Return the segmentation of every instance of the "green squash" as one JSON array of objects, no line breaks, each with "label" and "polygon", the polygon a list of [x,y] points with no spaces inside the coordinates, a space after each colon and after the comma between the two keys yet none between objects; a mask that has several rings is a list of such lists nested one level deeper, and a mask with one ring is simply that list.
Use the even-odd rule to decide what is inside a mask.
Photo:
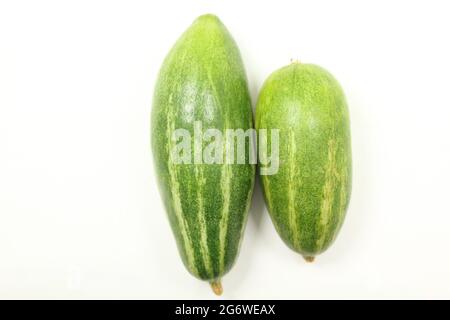
[{"label": "green squash", "polygon": [[[255,166],[247,161],[243,164],[212,163],[208,164],[203,162],[175,163],[171,159],[171,152],[178,142],[173,135],[174,130],[182,128],[195,137],[196,124],[200,123],[204,129],[216,129],[224,132],[228,129],[249,129],[253,128],[251,104],[245,71],[237,45],[226,28],[215,15],[203,15],[196,19],[178,40],[165,59],[160,71],[154,94],[151,121],[151,135],[154,163],[160,191],[182,260],[188,271],[197,278],[210,282],[215,292],[220,294],[222,290],[220,278],[230,270],[236,259],[246,223],[254,185]],[[204,149],[208,141],[201,140],[199,145]],[[199,141],[194,138],[189,144],[195,149],[194,143]]]},{"label": "green squash", "polygon": [[[274,72],[265,82],[259,96],[256,111],[256,130],[267,129],[270,134],[271,129],[279,129],[279,171],[272,175],[261,175],[265,200],[272,220],[279,235],[290,248],[304,256],[307,261],[313,261],[315,256],[325,251],[334,241],[343,223],[350,198],[352,167],[349,115],[345,97],[340,85],[331,74],[319,66],[295,62]],[[269,133],[268,143],[269,151],[272,147]]]}]

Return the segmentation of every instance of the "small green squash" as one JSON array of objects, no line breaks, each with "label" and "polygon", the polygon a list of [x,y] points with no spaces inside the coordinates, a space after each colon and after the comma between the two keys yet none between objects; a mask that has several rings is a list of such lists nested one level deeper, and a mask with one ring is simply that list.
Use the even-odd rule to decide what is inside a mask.
[{"label": "small green squash", "polygon": [[[346,100],[341,86],[329,72],[316,65],[295,62],[274,72],[265,82],[259,96],[256,111],[256,130],[267,129],[279,129],[279,171],[275,174],[261,176],[265,200],[272,220],[279,235],[290,248],[299,253],[308,261],[313,261],[315,256],[326,250],[334,241],[343,223],[350,198],[352,166],[349,115]],[[277,146],[271,146],[270,134],[268,140],[269,150]]]}]

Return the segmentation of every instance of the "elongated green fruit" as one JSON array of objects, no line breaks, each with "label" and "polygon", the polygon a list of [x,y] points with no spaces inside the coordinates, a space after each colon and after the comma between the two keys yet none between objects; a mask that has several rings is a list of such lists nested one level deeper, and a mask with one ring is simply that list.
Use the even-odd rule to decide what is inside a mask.
[{"label": "elongated green fruit", "polygon": [[[273,222],[279,235],[290,248],[303,255],[307,261],[312,262],[315,256],[326,250],[336,238],[344,220],[351,192],[351,147],[348,111],[344,94],[339,84],[329,72],[315,65],[295,62],[274,72],[265,82],[259,96],[256,112],[256,129],[279,129],[279,170],[277,174],[261,176],[266,203]],[[270,137],[268,143],[269,149],[273,148]]]},{"label": "elongated green fruit", "polygon": [[[210,129],[218,129],[226,141],[226,129],[241,129],[246,130],[252,128],[252,112],[245,71],[238,48],[226,28],[215,15],[206,15],[198,17],[176,43],[167,56],[161,68],[155,89],[152,112],[152,147],[156,171],[160,190],[181,257],[189,272],[200,279],[209,281],[214,291],[219,295],[222,290],[220,278],[231,269],[237,255],[247,218],[254,182],[255,166],[248,161],[249,153],[244,164],[233,164],[217,161],[208,165],[203,158],[210,141],[197,133],[200,126],[204,132]],[[174,151],[182,140],[191,149],[181,148],[182,163],[174,161]],[[184,129],[183,134],[190,134],[191,140],[179,139],[174,134],[175,129]],[[219,159],[225,159],[225,148],[219,149]],[[247,138],[246,144],[247,148],[251,142]]]}]

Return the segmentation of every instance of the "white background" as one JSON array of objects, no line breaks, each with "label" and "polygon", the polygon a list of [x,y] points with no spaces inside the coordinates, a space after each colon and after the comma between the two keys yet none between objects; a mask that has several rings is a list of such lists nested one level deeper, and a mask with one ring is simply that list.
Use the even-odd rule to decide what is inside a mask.
[{"label": "white background", "polygon": [[216,13],[231,31],[240,48],[246,66],[253,103],[265,78],[273,71],[289,63],[292,58],[321,65],[333,73],[344,87],[351,112],[354,166],[353,194],[346,221],[335,244],[312,264],[305,263],[301,257],[287,248],[275,233],[262,200],[260,186],[256,186],[253,204],[240,255],[232,271],[223,278],[224,298],[450,298],[450,98],[449,89],[450,59],[448,1],[208,1],[204,0],[154,1],[1,1],[0,6],[0,298],[215,298],[207,284],[190,276],[182,265],[157,191],[149,144],[149,121],[154,82],[162,60],[174,42],[199,14]]}]

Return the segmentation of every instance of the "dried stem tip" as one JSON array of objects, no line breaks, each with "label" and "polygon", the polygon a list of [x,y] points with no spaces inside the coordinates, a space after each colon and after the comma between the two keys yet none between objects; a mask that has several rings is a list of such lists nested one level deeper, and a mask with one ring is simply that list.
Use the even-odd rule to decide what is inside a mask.
[{"label": "dried stem tip", "polygon": [[305,261],[309,263],[310,263],[314,262],[315,258],[314,256],[304,256]]},{"label": "dried stem tip", "polygon": [[222,284],[221,284],[220,280],[215,280],[210,283],[210,284],[213,291],[216,295],[220,296],[223,292]]}]

